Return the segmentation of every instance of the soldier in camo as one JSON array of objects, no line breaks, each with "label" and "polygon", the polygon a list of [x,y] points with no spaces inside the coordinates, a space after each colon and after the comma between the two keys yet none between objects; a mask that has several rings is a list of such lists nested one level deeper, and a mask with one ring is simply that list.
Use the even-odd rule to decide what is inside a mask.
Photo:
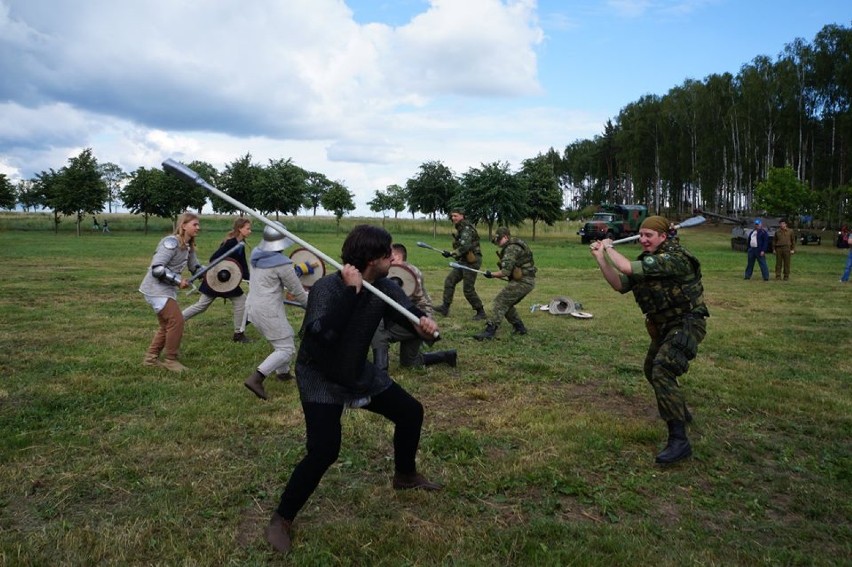
[{"label": "soldier in camo", "polygon": [[662,464],[674,463],[690,456],[692,449],[686,434],[686,423],[692,419],[679,386],[678,377],[686,373],[691,360],[695,358],[699,343],[704,339],[706,332],[705,318],[710,315],[704,302],[699,260],[677,242],[666,239],[670,223],[662,216],[650,216],[642,224],[638,235],[643,251],[636,261],[631,261],[616,251],[610,239],[592,243],[591,251],[603,275],[612,288],[621,293],[633,292],[635,300],[646,317],[646,324],[651,341],[644,363],[644,373],[654,390],[660,416],[667,422],[669,434],[667,445],[656,457],[656,462]]},{"label": "soldier in camo", "polygon": [[[452,257],[459,263],[478,271],[482,264],[482,257],[478,233],[474,225],[465,219],[465,211],[461,208],[454,208],[450,216],[454,226],[453,251],[444,251],[443,255],[448,258]],[[435,307],[434,311],[444,316],[448,315],[450,306],[453,300],[455,288],[459,282],[463,280],[463,289],[464,297],[475,311],[474,320],[486,320],[483,304],[476,291],[475,284],[477,273],[472,271],[453,268],[447,276],[444,283],[443,298],[443,303]]]},{"label": "soldier in camo", "polygon": [[486,271],[485,278],[491,278],[495,277],[508,280],[506,287],[495,297],[491,316],[488,320],[484,331],[473,337],[478,340],[488,340],[493,339],[500,324],[504,318],[513,325],[513,333],[523,335],[528,333],[515,307],[519,302],[531,292],[535,285],[535,275],[537,270],[534,264],[533,253],[523,240],[511,236],[510,231],[507,227],[499,227],[496,231],[493,243],[501,248],[497,253],[499,259],[497,272]]}]

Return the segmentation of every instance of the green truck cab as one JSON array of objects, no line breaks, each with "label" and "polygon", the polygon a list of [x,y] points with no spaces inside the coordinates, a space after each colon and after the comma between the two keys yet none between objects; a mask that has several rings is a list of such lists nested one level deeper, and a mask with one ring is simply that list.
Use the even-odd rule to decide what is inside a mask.
[{"label": "green truck cab", "polygon": [[642,222],[648,217],[647,207],[642,205],[602,205],[599,211],[593,215],[593,218],[578,231],[583,244],[606,238],[617,239],[637,235]]}]

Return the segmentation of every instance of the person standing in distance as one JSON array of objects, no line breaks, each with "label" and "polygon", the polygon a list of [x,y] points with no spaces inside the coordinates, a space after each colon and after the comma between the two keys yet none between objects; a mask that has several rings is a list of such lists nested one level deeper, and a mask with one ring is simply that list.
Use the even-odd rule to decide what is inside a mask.
[{"label": "person standing in distance", "polygon": [[636,261],[631,261],[615,250],[611,239],[591,243],[591,251],[605,279],[613,289],[623,294],[632,291],[635,299],[646,318],[645,322],[651,341],[644,363],[644,374],[654,390],[660,417],[667,422],[668,438],[666,447],[656,456],[656,462],[662,464],[674,463],[691,456],[692,449],[686,433],[686,423],[692,419],[677,379],[686,372],[707,332],[705,318],[710,315],[704,301],[700,264],[697,258],[678,243],[667,240],[669,221],[660,216],[650,216],[642,223],[639,233],[642,252]]},{"label": "person standing in distance", "polygon": [[[252,341],[245,334],[245,311],[246,299],[242,287],[238,286],[230,291],[222,293],[213,290],[207,283],[206,279],[203,279],[199,289],[201,296],[197,302],[183,310],[183,316],[185,321],[206,311],[218,296],[232,301],[233,307],[234,342],[247,343]],[[241,242],[245,242],[252,231],[250,218],[240,217],[234,221],[232,230],[228,232],[217,250],[210,256],[211,263]],[[249,282],[249,267],[246,259],[245,248],[244,247],[230,255],[240,265],[242,281]]]},{"label": "person standing in distance", "polygon": [[[479,236],[474,225],[466,219],[464,209],[459,207],[452,209],[450,216],[454,226],[453,239],[453,250],[443,252],[444,256],[448,258],[452,257],[459,263],[475,270],[479,270],[482,264],[482,256]],[[462,280],[464,297],[475,311],[474,320],[485,320],[486,316],[482,302],[475,289],[475,284],[478,273],[458,268],[453,268],[445,279],[443,293],[443,301],[441,305],[435,307],[434,311],[444,316],[448,316],[456,285]]]},{"label": "person standing in distance", "polygon": [[[311,288],[300,334],[301,342],[296,361],[296,378],[306,425],[306,454],[293,470],[266,530],[266,539],[277,552],[284,554],[290,551],[292,522],[318,485],[328,468],[338,459],[342,434],[341,418],[345,408],[361,408],[382,416],[393,422],[394,473],[391,484],[394,489],[440,490],[440,486],[417,472],[416,461],[424,413],[422,404],[366,359],[371,341],[380,321],[384,319],[407,325],[425,338],[431,338],[437,330],[436,322],[412,304],[399,285],[387,278],[391,254],[391,235],[378,226],[358,225],[348,235],[343,244],[341,257],[344,265],[340,271],[321,278]],[[420,319],[417,325],[363,286],[363,282],[368,282]]]},{"label": "person standing in distance", "polygon": [[773,237],[773,247],[776,258],[775,269],[775,279],[780,280],[783,272],[783,280],[789,280],[790,270],[791,255],[795,254],[796,237],[793,231],[789,229],[786,220],[783,219],[779,221],[779,227],[776,231]]},{"label": "person standing in distance", "polygon": [[522,240],[512,236],[508,227],[500,227],[496,230],[493,243],[501,249],[497,252],[499,259],[497,272],[486,271],[485,278],[491,278],[495,277],[508,280],[506,287],[498,293],[494,300],[491,317],[487,321],[486,329],[473,337],[478,340],[489,340],[493,339],[504,317],[513,327],[513,334],[526,335],[527,330],[520,317],[515,306],[534,289],[535,285],[536,268],[534,263],[533,254],[528,245]]},{"label": "person standing in distance", "polygon": [[[159,327],[144,356],[143,366],[160,366],[174,372],[181,372],[188,369],[178,361],[179,349],[184,327],[184,320],[177,301],[177,288],[184,289],[190,286],[189,281],[181,277],[181,272],[188,267],[193,274],[201,268],[196,256],[195,238],[201,230],[199,216],[190,212],[184,212],[178,217],[174,234],[164,237],[158,245],[148,270],[139,288],[146,301],[154,310],[158,317]],[[164,360],[159,359],[161,352],[164,352]]]},{"label": "person standing in distance", "polygon": [[765,256],[769,243],[769,238],[767,230],[763,228],[761,219],[755,219],[754,224],[754,228],[749,234],[747,240],[747,253],[748,257],[746,271],[745,269],[744,279],[749,280],[752,276],[755,260],[760,268],[762,277],[764,281],[768,281],[769,277],[769,272]]}]

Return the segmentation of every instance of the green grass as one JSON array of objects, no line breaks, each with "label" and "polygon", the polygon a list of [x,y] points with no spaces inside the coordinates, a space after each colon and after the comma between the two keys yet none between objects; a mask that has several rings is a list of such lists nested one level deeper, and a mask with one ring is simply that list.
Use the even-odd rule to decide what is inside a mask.
[{"label": "green grass", "polygon": [[[421,471],[447,485],[440,494],[396,493],[390,488],[392,461],[389,424],[365,412],[346,412],[342,453],[296,521],[294,549],[288,561],[294,565],[848,565],[852,556],[852,504],[851,287],[837,282],[847,252],[826,244],[798,248],[790,282],[742,281],[746,255],[730,251],[726,228],[706,226],[682,232],[683,241],[702,261],[709,309],[708,335],[682,384],[696,420],[689,431],[696,456],[668,469],[652,463],[666,436],[641,368],[647,337],[634,300],[609,290],[576,233],[576,223],[540,228],[532,245],[539,268],[537,288],[519,307],[531,334],[517,339],[502,326],[495,341],[480,343],[470,337],[481,329],[458,290],[449,318],[439,318],[443,339],[434,347],[459,349],[459,366],[406,370],[391,366],[393,376],[426,405],[426,418],[419,459]],[[142,356],[157,323],[137,289],[158,239],[170,230],[166,221],[152,219],[150,234],[143,234],[141,219],[127,215],[108,216],[113,233],[76,235],[67,222],[55,236],[49,216],[0,214],[0,239],[6,271],[0,289],[0,565],[261,565],[274,558],[261,533],[290,472],[303,453],[304,430],[296,386],[272,381],[265,404],[247,393],[241,382],[271,349],[251,326],[247,334],[258,340],[248,345],[231,343],[231,308],[220,301],[186,326],[181,359],[192,370],[182,375],[140,366]],[[449,222],[440,222],[436,237],[429,222],[387,219],[386,226],[409,248],[410,260],[422,269],[432,298],[438,302],[447,260],[413,244],[420,239],[441,248],[449,247]],[[343,238],[332,219],[284,218],[287,227],[335,258]],[[588,321],[528,311],[529,305],[567,294],[595,316]],[[205,260],[230,226],[229,218],[203,217],[199,251]],[[476,286],[488,306],[503,284],[481,279]],[[483,243],[487,267],[493,264],[493,245]],[[302,312],[291,310],[291,322],[298,327]],[[342,231],[363,220],[343,219]],[[180,294],[184,307],[195,298]]]}]

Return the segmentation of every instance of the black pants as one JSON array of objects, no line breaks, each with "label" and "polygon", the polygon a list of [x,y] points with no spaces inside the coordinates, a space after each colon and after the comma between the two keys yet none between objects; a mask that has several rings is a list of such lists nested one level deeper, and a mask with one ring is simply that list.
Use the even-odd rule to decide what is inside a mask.
[{"label": "black pants", "polygon": [[[307,439],[306,444],[307,454],[296,466],[282,494],[277,511],[284,519],[293,520],[318,485],[325,472],[338,458],[341,445],[341,417],[344,407],[339,405],[304,402],[302,406],[305,417]],[[395,471],[404,474],[416,474],[416,453],[418,449],[423,418],[423,405],[394,382],[388,389],[373,398],[363,409],[382,415],[395,424],[393,440]]]}]

